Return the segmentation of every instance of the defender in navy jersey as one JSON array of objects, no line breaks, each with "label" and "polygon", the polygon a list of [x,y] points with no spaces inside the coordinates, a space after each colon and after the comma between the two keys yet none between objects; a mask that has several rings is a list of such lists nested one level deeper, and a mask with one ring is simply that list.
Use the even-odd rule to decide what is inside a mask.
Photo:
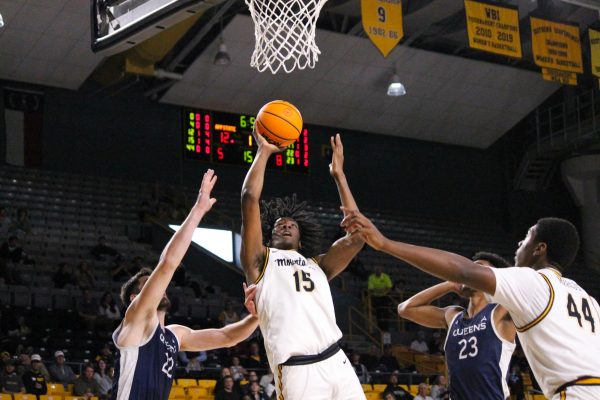
[{"label": "defender in navy jersey", "polygon": [[113,339],[118,351],[115,360],[115,374],[111,400],[167,400],[171,389],[178,351],[199,351],[232,346],[248,337],[258,326],[253,300],[256,288],[245,288],[246,304],[251,314],[243,320],[219,329],[194,330],[180,325],[165,326],[165,316],[170,304],[165,291],[189,246],[195,229],[203,217],[217,200],[209,197],[216,181],[216,177],[210,168],[204,175],[197,201],[184,222],[166,246],[155,269],[143,269],[124,284],[121,290],[121,299],[127,308],[124,319],[113,334]]},{"label": "defender in navy jersey", "polygon": [[347,215],[342,223],[347,231],[366,240],[370,246],[400,259],[434,276],[467,285],[485,293],[494,301],[507,309],[516,328],[520,343],[534,375],[546,398],[554,400],[600,400],[600,341],[597,329],[600,318],[600,307],[596,299],[591,296],[573,280],[563,277],[562,273],[573,264],[580,246],[580,238],[576,227],[569,221],[554,217],[540,218],[528,231],[524,239],[519,242],[515,255],[515,268],[482,268],[472,261],[454,253],[390,240],[383,235],[370,220],[356,210],[345,210]]},{"label": "defender in navy jersey", "polygon": [[[449,375],[449,384],[450,400],[505,400],[509,395],[507,380],[508,366],[515,347],[516,329],[506,309],[496,304],[488,303],[483,292],[476,291],[450,282],[445,282],[424,290],[398,306],[398,312],[401,317],[431,328],[446,328],[448,332],[444,348]],[[470,297],[467,310],[454,306],[443,308],[432,306],[431,302],[451,292]],[[499,268],[509,267],[509,263],[496,254],[481,252],[472,257],[477,264]]]}]

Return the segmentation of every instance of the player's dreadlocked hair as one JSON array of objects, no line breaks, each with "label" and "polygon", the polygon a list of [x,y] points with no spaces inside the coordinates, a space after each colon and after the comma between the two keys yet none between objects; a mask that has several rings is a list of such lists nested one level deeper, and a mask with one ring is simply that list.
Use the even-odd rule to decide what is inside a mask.
[{"label": "player's dreadlocked hair", "polygon": [[322,227],[314,218],[314,214],[306,210],[306,201],[299,202],[295,193],[292,197],[278,198],[269,201],[261,200],[261,215],[263,238],[264,244],[268,245],[272,238],[272,230],[276,221],[280,218],[285,217],[291,218],[297,222],[299,228],[302,247],[299,252],[307,257],[312,257],[320,254],[323,235]]}]

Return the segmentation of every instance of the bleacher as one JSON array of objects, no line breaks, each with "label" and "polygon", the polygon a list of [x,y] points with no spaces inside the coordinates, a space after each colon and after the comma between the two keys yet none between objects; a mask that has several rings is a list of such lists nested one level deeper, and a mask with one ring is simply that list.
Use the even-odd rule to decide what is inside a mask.
[{"label": "bleacher", "polygon": [[63,385],[59,383],[48,383],[47,386],[48,391],[46,395],[40,395],[39,398],[32,394],[12,394],[0,393],[0,400],[99,400],[99,397],[95,396],[87,398],[84,396],[74,396],[72,391],[73,389],[73,385],[69,385],[68,389],[65,389]]},{"label": "bleacher", "polygon": [[[23,241],[23,247],[38,261],[35,268],[27,266],[22,271],[26,280],[36,287],[46,287],[50,284],[48,272],[53,271],[58,261],[65,261],[73,265],[80,261],[95,243],[100,234],[110,238],[111,246],[131,257],[156,258],[156,254],[148,246],[129,239],[141,230],[138,213],[141,202],[150,198],[152,189],[151,184],[69,174],[56,173],[13,167],[2,167],[0,171],[0,204],[26,208],[35,232]],[[460,220],[398,213],[366,211],[367,215],[391,238],[445,249],[469,256],[478,250],[489,250],[510,256],[515,245],[506,240],[506,234],[496,227],[485,227]],[[393,258],[366,248],[361,255],[365,267],[369,270],[380,264],[394,280],[404,280],[407,286],[415,291],[432,283],[435,279],[413,269]],[[311,202],[308,207],[324,225],[326,240],[332,240],[338,231],[341,215],[337,205]],[[239,227],[239,193],[218,192],[219,204],[217,208],[220,213],[229,216]],[[195,198],[198,189],[179,188],[189,200]],[[358,295],[362,282],[356,282],[349,276],[349,287]],[[102,287],[110,286],[111,282],[106,276],[98,276]],[[50,306],[43,301],[48,298],[40,296],[40,306]]]},{"label": "bleacher", "polygon": [[[158,253],[148,244],[130,239],[139,237],[141,223],[137,215],[141,201],[150,196],[151,185],[138,183],[4,166],[0,170],[0,205],[15,210],[21,208],[27,210],[31,231],[20,238],[21,246],[36,263],[17,265],[22,284],[8,284],[0,278],[0,302],[4,321],[16,320],[17,316],[24,316],[32,331],[31,336],[10,338],[9,347],[34,343],[44,359],[50,360],[55,349],[62,349],[69,360],[81,362],[90,361],[110,338],[109,328],[90,331],[80,325],[77,304],[82,295],[81,289],[73,284],[60,289],[54,287],[52,276],[60,262],[66,262],[73,268],[83,259],[92,265],[96,283],[91,293],[97,300],[105,290],[117,297],[122,282],[113,280],[109,273],[114,261],[92,260],[90,250],[97,242],[99,235],[108,238],[108,244],[130,261],[135,257],[140,257],[152,265],[158,260]],[[225,301],[218,284],[212,284],[217,295],[204,299],[196,299],[191,288],[170,286],[169,293],[170,297],[179,299],[179,312],[171,319],[193,325],[207,318],[215,318],[222,309]],[[203,277],[195,276],[201,282]]]},{"label": "bleacher", "polygon": [[[158,260],[158,254],[150,245],[133,240],[139,236],[141,225],[138,215],[140,203],[150,197],[151,185],[147,184],[78,175],[48,172],[7,166],[0,168],[0,205],[14,209],[23,208],[27,210],[33,231],[21,239],[22,248],[35,260],[35,265],[19,265],[19,272],[25,285],[8,287],[0,281],[1,302],[17,306],[72,310],[81,294],[80,289],[73,286],[62,289],[54,289],[51,277],[60,262],[66,262],[73,267],[83,260],[90,261],[90,250],[97,242],[99,236],[108,237],[109,245],[130,260],[138,256],[152,264]],[[98,298],[105,289],[117,294],[122,282],[113,282],[109,273],[111,262],[94,260],[93,264],[97,285],[94,295]],[[182,315],[205,316],[208,306],[210,317],[215,317],[222,306],[222,301],[206,300],[211,304],[201,304],[197,301],[186,304]],[[171,293],[182,298],[192,297],[191,289],[171,287]],[[214,285],[218,295],[220,292],[218,285]]]},{"label": "bleacher", "polygon": [[198,380],[194,379],[184,378],[175,381],[169,397],[169,399],[194,400],[210,400],[214,399],[214,391],[217,380],[202,379]]},{"label": "bleacher", "polygon": [[[76,326],[76,304],[81,289],[72,286],[61,289],[54,288],[51,277],[59,262],[67,262],[73,266],[82,260],[89,260],[89,251],[100,235],[107,236],[110,245],[129,259],[138,256],[148,261],[157,259],[158,255],[149,244],[137,242],[142,226],[138,215],[140,204],[151,196],[151,184],[4,166],[0,168],[0,206],[27,209],[33,232],[22,238],[22,247],[36,260],[35,264],[18,266],[24,285],[8,285],[0,280],[0,299],[3,315],[24,315],[34,328],[31,338],[18,339],[24,343],[26,339],[40,343],[42,356],[47,360],[56,348],[63,348],[68,358],[75,360],[90,360],[109,336],[108,332],[95,332],[83,330]],[[480,250],[496,252],[511,260],[516,245],[500,227],[446,217],[437,217],[395,212],[366,210],[365,214],[390,238],[420,245],[440,248],[468,256]],[[388,255],[365,248],[360,256],[367,273],[380,264],[394,281],[403,281],[407,291],[415,292],[438,281]],[[183,299],[180,317],[189,320],[216,316],[222,307],[223,298],[196,299],[191,289],[171,287],[169,293]],[[309,208],[324,226],[326,239],[331,242],[339,231],[341,213],[336,204],[310,202]],[[204,380],[179,380],[174,387],[172,398],[213,399],[212,386]],[[219,221],[239,227],[239,193],[216,192],[219,202]],[[397,357],[407,363],[414,363],[422,373],[444,373],[443,361],[436,357],[412,354],[399,346]],[[106,289],[116,293],[122,282],[113,282],[108,272],[109,262],[94,261],[94,270],[98,284],[94,293],[97,297]],[[600,287],[600,274],[578,266],[566,272],[594,295]],[[349,272],[341,274],[345,290],[359,298],[367,284]],[[65,392],[48,394],[48,400],[66,400],[77,399]],[[368,398],[380,398],[379,387],[364,388]],[[194,199],[198,189],[173,188],[184,192],[188,199]],[[210,282],[218,293],[218,282]],[[411,393],[415,387],[406,386]]]},{"label": "bleacher", "polygon": [[[51,275],[59,262],[65,261],[73,266],[89,255],[89,249],[96,243],[98,236],[103,235],[110,239],[110,245],[131,258],[138,256],[149,261],[157,260],[157,253],[148,245],[131,239],[137,239],[142,226],[138,214],[141,202],[152,197],[152,184],[5,166],[0,169],[0,205],[26,209],[35,234],[26,236],[22,242],[23,248],[35,258],[36,265],[23,265],[20,269],[27,286],[6,288],[0,281],[0,301],[24,307],[28,306],[65,309],[71,308],[79,294],[79,289],[52,289]],[[393,239],[444,249],[467,256],[482,250],[497,252],[511,261],[516,244],[499,226],[454,218],[385,211],[366,210],[365,214],[371,218],[384,233]],[[403,282],[405,292],[411,293],[438,282],[434,278],[411,267],[392,257],[366,247],[359,256],[368,274],[377,265],[381,265],[394,282]],[[325,228],[325,242],[332,242],[338,232],[341,213],[336,204],[309,202],[309,208]],[[239,193],[216,192],[219,202],[215,209],[221,217],[226,216],[225,224],[240,227]],[[567,272],[566,276],[573,276],[587,289],[594,293],[600,285],[600,274],[578,266]],[[359,298],[367,282],[346,271],[341,275],[344,289]],[[120,282],[113,283],[108,274],[103,273],[109,266],[100,264],[96,268],[99,287],[117,291]],[[203,315],[207,305],[190,301],[182,315]],[[193,200],[197,194],[197,188],[170,188],[173,193],[183,193],[185,198]],[[183,299],[189,298],[190,292],[174,289]]]}]

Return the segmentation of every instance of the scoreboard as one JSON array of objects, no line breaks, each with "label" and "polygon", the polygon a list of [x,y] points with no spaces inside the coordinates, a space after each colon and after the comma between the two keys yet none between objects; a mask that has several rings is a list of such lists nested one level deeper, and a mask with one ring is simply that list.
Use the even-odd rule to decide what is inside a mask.
[{"label": "scoreboard", "polygon": [[[202,110],[183,109],[183,139],[184,159],[249,166],[253,162],[257,148],[252,133],[255,120],[254,116]],[[309,134],[308,129],[304,127],[299,138],[284,151],[271,156],[267,168],[289,172],[308,173],[310,164],[309,151]]]}]

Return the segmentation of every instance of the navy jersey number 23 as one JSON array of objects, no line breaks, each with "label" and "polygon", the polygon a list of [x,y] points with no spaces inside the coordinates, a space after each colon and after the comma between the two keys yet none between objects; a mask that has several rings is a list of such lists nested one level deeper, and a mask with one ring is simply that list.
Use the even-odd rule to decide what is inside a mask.
[{"label": "navy jersey number 23", "polygon": [[493,318],[493,313],[497,305],[490,303],[472,318],[468,318],[466,311],[460,312],[455,316],[449,328],[445,345],[446,360],[449,372],[450,396],[452,400],[503,400],[510,396],[506,380],[509,362],[516,345],[500,337],[495,328]]}]

